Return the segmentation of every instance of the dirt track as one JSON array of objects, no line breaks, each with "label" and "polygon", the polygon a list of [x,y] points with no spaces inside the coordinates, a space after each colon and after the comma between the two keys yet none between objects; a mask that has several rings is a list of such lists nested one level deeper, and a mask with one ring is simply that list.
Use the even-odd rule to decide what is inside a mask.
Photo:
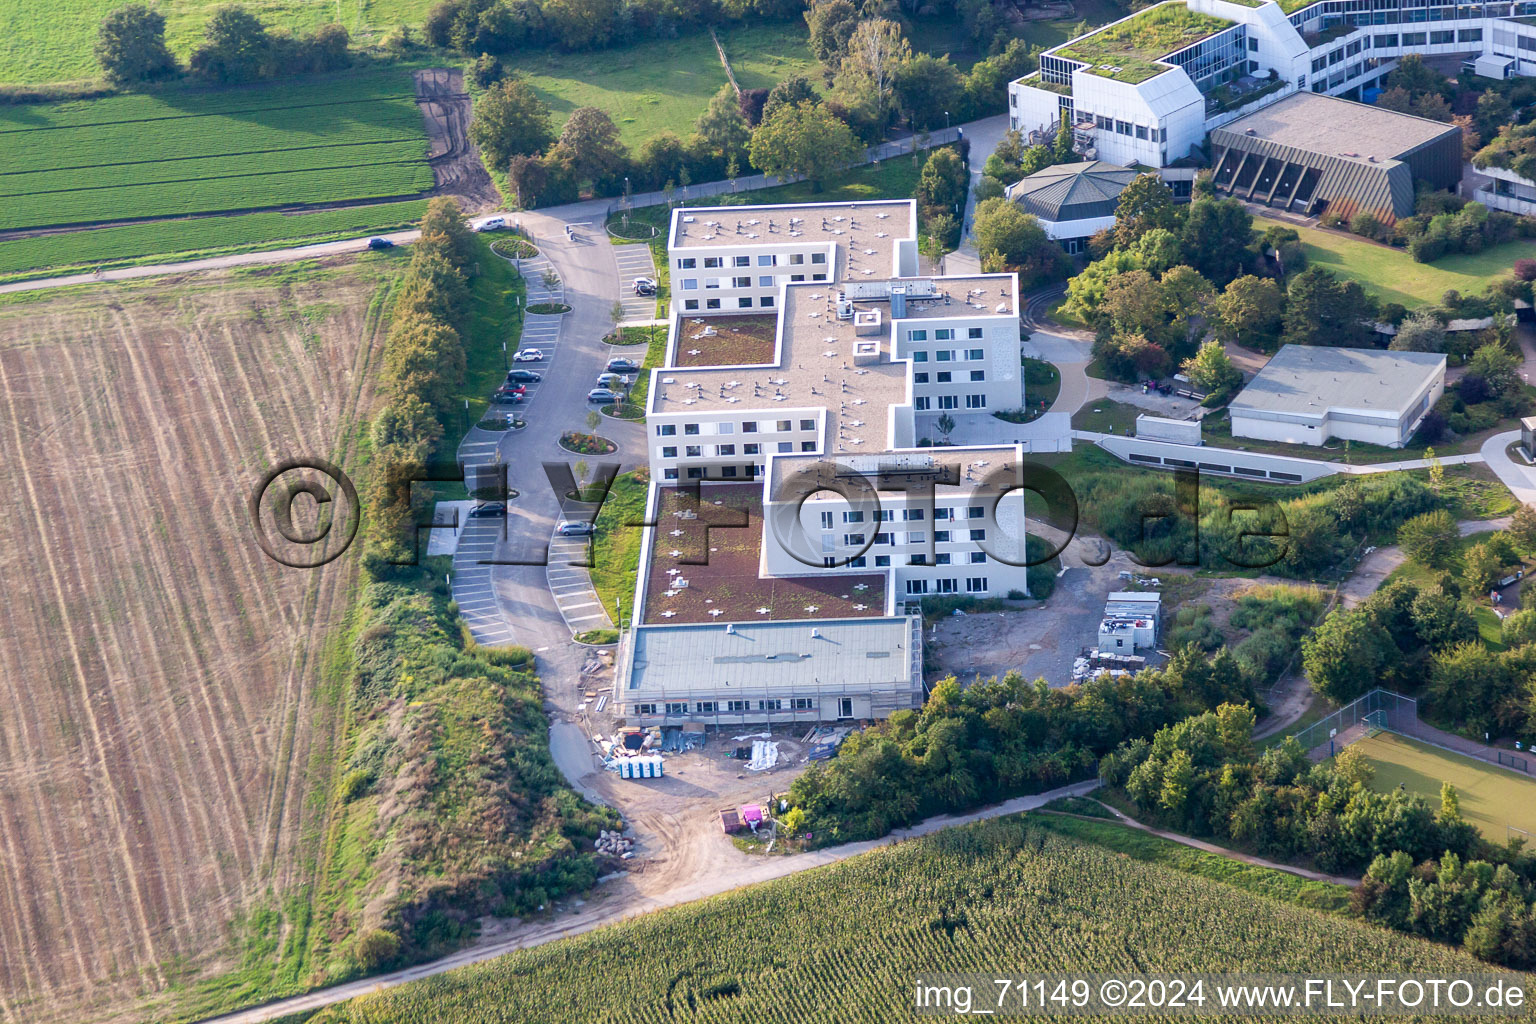
[{"label": "dirt track", "polygon": [[0,574],[8,590],[0,612],[0,967],[0,1020],[115,1019],[141,999],[230,966],[230,921],[301,878],[300,853],[319,833],[308,801],[332,724],[315,691],[321,649],[344,606],[350,575],[345,559],[326,572],[284,569],[254,544],[244,502],[268,466],[284,456],[316,455],[333,460],[357,402],[370,347],[364,317],[375,282],[340,270],[281,283],[227,274],[127,286],[100,286],[0,307],[0,433],[6,453],[0,475]]},{"label": "dirt track", "polygon": [[482,161],[479,151],[467,134],[472,115],[471,99],[465,89],[462,70],[457,68],[433,68],[414,72],[418,106],[423,110],[429,142],[429,160],[434,172],[437,193],[454,196],[460,200],[467,213],[474,214],[499,207],[502,200]]}]

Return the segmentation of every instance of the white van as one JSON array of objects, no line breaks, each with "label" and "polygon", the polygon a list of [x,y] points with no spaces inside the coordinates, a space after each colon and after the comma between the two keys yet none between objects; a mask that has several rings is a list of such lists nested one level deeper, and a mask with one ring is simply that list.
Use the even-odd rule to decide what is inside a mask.
[{"label": "white van", "polygon": [[474,229],[478,232],[484,232],[504,229],[506,226],[505,217],[493,217],[477,225]]}]

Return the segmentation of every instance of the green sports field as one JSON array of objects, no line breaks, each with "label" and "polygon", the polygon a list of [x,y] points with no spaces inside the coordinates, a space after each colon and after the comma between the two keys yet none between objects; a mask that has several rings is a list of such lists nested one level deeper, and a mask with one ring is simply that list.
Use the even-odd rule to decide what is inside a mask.
[{"label": "green sports field", "polygon": [[1401,785],[1406,791],[1422,794],[1438,807],[1441,782],[1450,782],[1457,790],[1462,815],[1481,829],[1486,837],[1497,843],[1506,840],[1506,824],[1536,833],[1536,779],[1527,780],[1508,770],[1454,754],[1385,731],[1354,744],[1376,769],[1371,788],[1386,793]]},{"label": "green sports field", "polygon": [[182,215],[307,203],[381,199],[417,194],[432,188],[433,174],[426,162],[427,138],[409,69],[396,65],[249,88],[128,95],[44,105],[0,107],[0,230]]}]

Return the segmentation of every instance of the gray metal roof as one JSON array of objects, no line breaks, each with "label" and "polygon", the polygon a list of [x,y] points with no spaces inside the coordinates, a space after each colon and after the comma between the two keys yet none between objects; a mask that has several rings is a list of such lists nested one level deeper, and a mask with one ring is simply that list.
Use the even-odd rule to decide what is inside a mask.
[{"label": "gray metal roof", "polygon": [[1234,412],[1253,411],[1324,416],[1330,409],[1369,412],[1393,418],[1401,417],[1436,377],[1443,377],[1446,361],[1444,354],[1296,345],[1284,345],[1228,407]]},{"label": "gray metal roof", "polygon": [[1280,145],[1362,163],[1379,163],[1401,159],[1410,151],[1460,129],[1452,125],[1374,106],[1309,92],[1299,92],[1215,130],[1223,135],[1252,136]]},{"label": "gray metal roof", "polygon": [[727,696],[734,691],[755,694],[770,690],[801,689],[813,694],[819,686],[844,692],[867,690],[873,685],[908,682],[912,673],[910,619],[903,617],[882,618],[639,626],[635,631],[635,651],[628,692],[651,691],[680,694],[690,690]]},{"label": "gray metal roof", "polygon": [[1007,195],[1027,212],[1045,220],[1055,222],[1111,216],[1125,187],[1138,175],[1136,171],[1103,160],[1054,165],[1031,174],[1008,188]]}]

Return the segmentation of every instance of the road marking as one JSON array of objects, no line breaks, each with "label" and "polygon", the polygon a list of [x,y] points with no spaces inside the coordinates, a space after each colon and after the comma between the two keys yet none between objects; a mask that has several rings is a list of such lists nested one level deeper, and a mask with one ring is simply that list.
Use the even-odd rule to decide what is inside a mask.
[{"label": "road marking", "polygon": [[566,621],[568,625],[577,622],[607,618],[604,614],[599,613],[597,614],[587,615],[575,617],[568,617]]},{"label": "road marking", "polygon": [[[578,608],[595,606],[599,603],[595,601],[588,601],[562,605],[560,606],[562,611],[566,611]],[[581,597],[586,595],[577,595]]]}]

